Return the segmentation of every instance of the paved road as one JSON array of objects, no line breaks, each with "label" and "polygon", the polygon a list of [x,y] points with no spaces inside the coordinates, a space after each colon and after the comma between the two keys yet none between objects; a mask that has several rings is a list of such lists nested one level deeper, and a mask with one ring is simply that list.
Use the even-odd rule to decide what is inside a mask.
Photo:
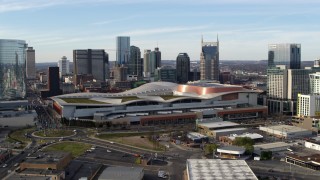
[{"label": "paved road", "polygon": [[309,179],[311,180],[316,179],[320,179],[320,172],[305,168],[293,165],[292,164],[290,168],[290,164],[283,162],[275,160],[263,161],[256,161],[250,160],[252,161],[247,161],[248,164],[253,171],[257,176],[268,177],[277,177],[285,179],[287,178],[292,179]]}]

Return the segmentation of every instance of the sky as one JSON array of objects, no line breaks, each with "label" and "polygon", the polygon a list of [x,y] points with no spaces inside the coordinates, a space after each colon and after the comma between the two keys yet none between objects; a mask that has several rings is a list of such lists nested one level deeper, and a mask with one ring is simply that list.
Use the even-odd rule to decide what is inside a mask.
[{"label": "sky", "polygon": [[116,36],[130,36],[132,45],[139,46],[142,52],[146,49],[154,49],[157,45],[161,51],[163,60],[174,60],[180,52],[187,52],[192,60],[200,60],[201,36],[207,41],[216,41],[218,33],[220,45],[220,60],[262,60],[267,59],[268,44],[279,43],[301,43],[302,60],[313,60],[320,57],[320,0],[314,0],[27,0],[0,0],[0,39],[19,39],[26,40],[29,46],[33,46],[36,51],[36,62],[55,62],[65,56],[72,61],[72,49],[105,49],[111,61],[115,61]]}]

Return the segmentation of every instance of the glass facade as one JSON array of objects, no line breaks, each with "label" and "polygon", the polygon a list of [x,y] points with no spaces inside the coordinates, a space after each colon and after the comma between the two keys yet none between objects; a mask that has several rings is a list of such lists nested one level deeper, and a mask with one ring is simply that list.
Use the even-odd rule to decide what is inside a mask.
[{"label": "glass facade", "polygon": [[116,38],[116,61],[118,65],[124,64],[128,63],[128,60],[130,56],[130,37],[124,36],[120,36]]},{"label": "glass facade", "polygon": [[270,46],[269,44],[268,59],[268,67],[271,68],[272,68],[278,65],[285,65],[287,69],[300,69],[301,65],[301,45],[299,44],[271,44]]},{"label": "glass facade", "polygon": [[202,49],[200,59],[200,64],[201,80],[219,80],[219,41],[215,42],[202,42]]},{"label": "glass facade", "polygon": [[0,100],[9,100],[24,99],[26,95],[26,85],[25,81],[26,77],[25,71],[26,67],[26,53],[27,45],[25,41],[21,40],[14,40],[0,39]]}]

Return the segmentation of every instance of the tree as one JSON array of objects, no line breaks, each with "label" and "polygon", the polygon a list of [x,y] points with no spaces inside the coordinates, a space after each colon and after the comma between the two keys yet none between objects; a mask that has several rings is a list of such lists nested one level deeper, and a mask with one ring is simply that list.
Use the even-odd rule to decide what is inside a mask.
[{"label": "tree", "polygon": [[213,153],[213,151],[216,151],[219,146],[216,144],[205,144],[204,148],[205,152],[205,155],[209,155]]},{"label": "tree", "polygon": [[252,154],[254,150],[253,144],[254,146],[254,142],[251,138],[247,137],[236,137],[234,141],[233,140],[232,144],[238,146],[243,146],[246,150],[246,152],[244,153],[248,154]]},{"label": "tree", "polygon": [[251,138],[247,137],[236,137],[234,141],[231,143],[234,145],[239,146],[252,145],[250,146],[254,145],[254,142]]},{"label": "tree", "polygon": [[261,153],[261,157],[260,155],[261,160],[270,160],[272,157],[272,151],[262,151]]}]

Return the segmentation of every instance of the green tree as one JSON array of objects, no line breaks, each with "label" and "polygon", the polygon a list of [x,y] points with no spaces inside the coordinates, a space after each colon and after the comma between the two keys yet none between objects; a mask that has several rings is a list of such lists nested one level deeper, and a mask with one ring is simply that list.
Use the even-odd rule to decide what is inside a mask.
[{"label": "green tree", "polygon": [[262,151],[261,153],[261,157],[260,155],[261,160],[270,160],[272,157],[272,151]]},{"label": "green tree", "polygon": [[231,143],[234,145],[239,146],[252,145],[250,146],[254,145],[254,142],[251,138],[247,137],[236,137],[234,141]]},{"label": "green tree", "polygon": [[205,144],[204,148],[205,154],[205,155],[209,155],[213,153],[213,151],[216,151],[219,146],[216,144]]},{"label": "green tree", "polygon": [[244,147],[246,150],[246,152],[244,153],[248,154],[252,154],[254,150],[253,144],[254,146],[254,142],[251,138],[247,137],[236,137],[234,141],[232,143],[233,145],[240,146]]}]

